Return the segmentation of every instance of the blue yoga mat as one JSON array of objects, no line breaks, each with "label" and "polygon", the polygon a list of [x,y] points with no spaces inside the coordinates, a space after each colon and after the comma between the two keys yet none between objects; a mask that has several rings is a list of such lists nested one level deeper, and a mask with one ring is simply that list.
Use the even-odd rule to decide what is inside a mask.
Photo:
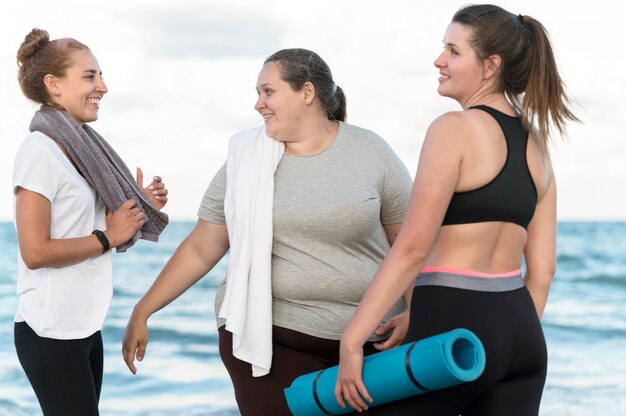
[{"label": "blue yoga mat", "polygon": [[[475,380],[482,374],[486,361],[484,348],[478,337],[467,329],[460,328],[365,357],[363,367],[363,381],[368,391],[374,400],[369,406],[374,406]],[[344,410],[337,402],[334,395],[338,366],[303,375],[295,379],[290,387],[284,390],[288,405],[294,416],[316,416],[339,415],[355,411],[349,404]]]}]

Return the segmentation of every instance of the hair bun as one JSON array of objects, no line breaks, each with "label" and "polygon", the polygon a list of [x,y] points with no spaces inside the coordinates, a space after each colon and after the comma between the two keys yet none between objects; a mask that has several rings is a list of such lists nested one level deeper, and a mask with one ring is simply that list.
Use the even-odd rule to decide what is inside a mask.
[{"label": "hair bun", "polygon": [[17,56],[17,60],[19,64],[22,64],[32,56],[45,45],[50,41],[49,35],[47,31],[40,29],[34,28],[26,36],[18,51]]}]

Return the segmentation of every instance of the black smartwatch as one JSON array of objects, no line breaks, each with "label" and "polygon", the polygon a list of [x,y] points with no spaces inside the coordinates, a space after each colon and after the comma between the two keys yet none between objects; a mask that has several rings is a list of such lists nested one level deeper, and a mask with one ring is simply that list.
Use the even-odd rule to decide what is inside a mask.
[{"label": "black smartwatch", "polygon": [[106,236],[102,231],[98,230],[95,230],[91,233],[96,235],[103,247],[102,255],[110,249],[110,244]]}]

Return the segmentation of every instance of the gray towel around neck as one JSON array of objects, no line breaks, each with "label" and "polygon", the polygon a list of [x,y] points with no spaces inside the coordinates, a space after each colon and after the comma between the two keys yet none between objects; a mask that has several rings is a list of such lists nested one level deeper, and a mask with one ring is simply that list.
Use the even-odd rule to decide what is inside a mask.
[{"label": "gray towel around neck", "polygon": [[74,164],[105,205],[107,211],[114,212],[127,200],[134,199],[146,216],[147,221],[139,231],[127,242],[117,247],[117,252],[124,252],[138,240],[143,239],[156,242],[161,232],[168,223],[168,216],[156,208],[139,187],[135,179],[126,165],[104,138],[86,124],[80,124],[71,117],[67,112],[48,106],[43,105],[34,115],[29,128],[30,132],[37,131],[45,134],[63,146],[70,156]]}]

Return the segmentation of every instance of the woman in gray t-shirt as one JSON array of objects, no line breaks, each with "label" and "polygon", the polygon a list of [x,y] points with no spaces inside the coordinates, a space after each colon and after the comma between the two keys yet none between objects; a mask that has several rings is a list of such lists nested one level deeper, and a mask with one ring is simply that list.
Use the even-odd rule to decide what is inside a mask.
[{"label": "woman in gray t-shirt", "polygon": [[[316,53],[302,49],[286,49],[267,58],[257,80],[258,99],[255,108],[264,118],[266,133],[284,144],[285,152],[274,173],[273,230],[271,269],[273,354],[270,374],[253,378],[250,364],[234,357],[232,351],[232,334],[224,328],[225,321],[218,318],[220,354],[233,381],[237,402],[242,415],[290,415],[283,392],[298,375],[337,365],[339,339],[396,235],[405,214],[411,187],[411,179],[405,167],[386,142],[373,132],[345,123],[346,105],[344,93],[334,82],[329,67]],[[207,189],[198,212],[199,222],[165,267],[151,288],[135,307],[124,340],[124,358],[132,372],[136,371],[133,358],[143,359],[147,338],[147,320],[150,315],[172,301],[206,274],[226,253],[230,246],[224,211],[226,183],[226,165],[221,168]],[[408,297],[398,303],[387,316],[366,347],[366,354],[397,345],[404,336],[408,322],[405,312]],[[225,285],[223,281],[216,295],[216,317],[224,299]]]}]

